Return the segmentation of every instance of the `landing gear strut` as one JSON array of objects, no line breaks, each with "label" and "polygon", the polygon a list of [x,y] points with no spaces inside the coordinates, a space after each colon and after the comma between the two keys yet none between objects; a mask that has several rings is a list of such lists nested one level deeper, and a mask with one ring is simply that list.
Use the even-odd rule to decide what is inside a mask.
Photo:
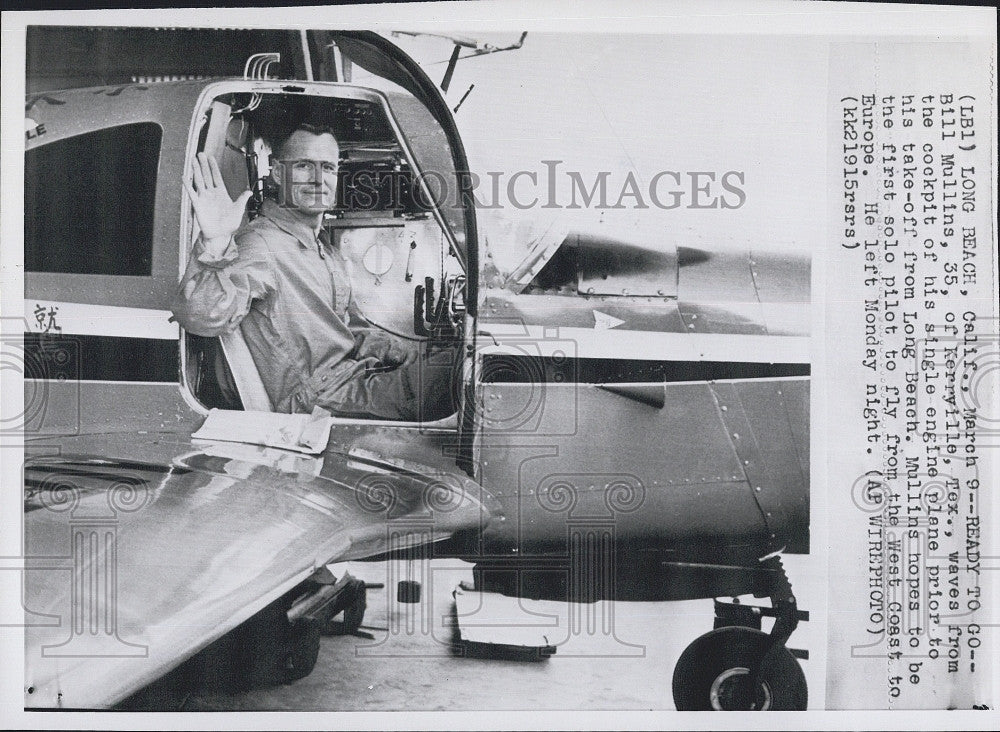
[{"label": "landing gear strut", "polygon": [[[799,610],[779,557],[772,557],[755,568],[745,570],[755,575],[755,597],[770,597],[771,608],[716,601],[715,629],[698,638],[685,649],[675,667],[672,686],[676,709],[681,711],[704,710],[805,710],[807,705],[807,687],[805,677],[795,655],[805,656],[804,652],[793,653],[784,645],[801,620],[808,620],[808,613]],[[761,616],[775,617],[775,622],[770,634],[761,631]]]}]

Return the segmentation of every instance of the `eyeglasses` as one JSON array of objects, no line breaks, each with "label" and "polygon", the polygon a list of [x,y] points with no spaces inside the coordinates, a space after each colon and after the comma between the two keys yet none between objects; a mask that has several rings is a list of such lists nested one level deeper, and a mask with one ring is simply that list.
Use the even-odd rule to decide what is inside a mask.
[{"label": "eyeglasses", "polygon": [[339,162],[334,162],[326,160],[296,159],[286,159],[284,160],[277,160],[287,171],[308,172],[317,178],[319,174],[334,174],[338,172],[339,168]]}]

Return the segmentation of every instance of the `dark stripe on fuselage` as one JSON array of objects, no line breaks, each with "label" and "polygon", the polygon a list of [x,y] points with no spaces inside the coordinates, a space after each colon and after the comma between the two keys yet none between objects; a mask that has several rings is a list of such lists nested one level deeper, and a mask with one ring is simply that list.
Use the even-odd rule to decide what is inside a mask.
[{"label": "dark stripe on fuselage", "polygon": [[810,365],[795,363],[762,363],[706,361],[657,361],[628,359],[574,358],[556,359],[549,357],[499,354],[485,356],[480,380],[489,383],[652,383],[726,380],[731,379],[769,379],[810,375]]},{"label": "dark stripe on fuselage", "polygon": [[[503,354],[485,356],[480,381],[490,383],[651,383],[739,379],[769,379],[810,375],[810,364],[703,361],[666,361],[594,358],[564,358]],[[140,381],[174,383],[178,382],[179,348],[176,340],[138,338],[98,335],[59,335],[24,333],[25,378],[46,379],[65,381]]]},{"label": "dark stripe on fuselage", "polygon": [[179,346],[176,340],[93,335],[24,333],[25,361],[23,378],[65,381],[134,381],[174,383],[178,382],[179,360]]}]

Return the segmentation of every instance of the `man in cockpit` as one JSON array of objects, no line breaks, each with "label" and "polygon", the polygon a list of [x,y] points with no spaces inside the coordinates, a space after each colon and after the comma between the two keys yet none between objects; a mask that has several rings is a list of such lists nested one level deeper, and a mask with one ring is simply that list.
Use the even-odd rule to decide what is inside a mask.
[{"label": "man in cockpit", "polygon": [[340,146],[330,129],[303,124],[272,144],[271,174],[278,200],[265,199],[260,216],[240,229],[249,191],[231,200],[216,161],[200,152],[193,166],[193,181],[183,181],[201,229],[172,308],[183,328],[200,336],[217,336],[240,327],[274,409],[283,412],[309,412],[317,405],[339,416],[413,421],[438,419],[453,413],[452,379],[443,377],[454,354],[450,349],[433,350],[376,329],[362,317],[352,299],[348,264],[323,227],[323,215],[335,205]]}]

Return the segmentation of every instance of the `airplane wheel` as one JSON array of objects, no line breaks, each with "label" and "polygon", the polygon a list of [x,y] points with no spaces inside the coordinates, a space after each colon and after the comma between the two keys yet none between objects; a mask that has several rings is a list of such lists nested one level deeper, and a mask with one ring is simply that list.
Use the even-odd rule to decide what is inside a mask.
[{"label": "airplane wheel", "polygon": [[721,710],[805,710],[807,705],[807,684],[799,663],[785,647],[781,646],[762,670],[759,689],[751,689],[749,669],[767,652],[770,641],[768,635],[756,629],[741,627],[723,627],[700,636],[685,649],[675,667],[672,684],[675,705],[678,711]]},{"label": "airplane wheel", "polygon": [[310,619],[303,619],[289,626],[289,643],[283,671],[282,682],[287,683],[306,677],[313,669],[317,661],[320,647],[321,625],[318,621]]}]

